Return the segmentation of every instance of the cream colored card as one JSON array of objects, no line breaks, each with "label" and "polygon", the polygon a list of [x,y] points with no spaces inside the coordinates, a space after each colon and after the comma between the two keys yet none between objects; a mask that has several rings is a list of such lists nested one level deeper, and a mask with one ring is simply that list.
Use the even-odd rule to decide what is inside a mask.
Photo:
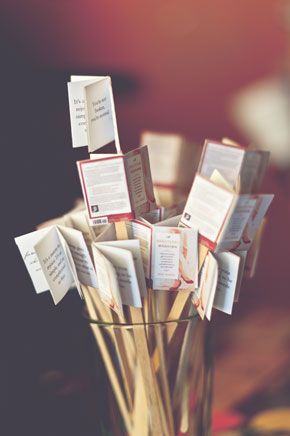
[{"label": "cream colored card", "polygon": [[49,227],[14,238],[26,267],[34,286],[36,293],[40,293],[49,290],[49,285],[43,272],[42,268],[35,251],[34,247],[37,242],[46,234],[47,234],[51,227]]},{"label": "cream colored card", "polygon": [[100,293],[100,297],[104,304],[116,312],[118,315],[123,317],[123,313],[122,300],[120,292],[116,270],[111,262],[101,252],[96,246],[95,244],[92,244],[93,257],[95,268],[97,274],[98,280],[98,292]]},{"label": "cream colored card", "polygon": [[104,76],[71,76],[71,82],[67,83],[68,89],[69,107],[70,115],[71,129],[73,148],[79,147],[88,146],[87,125],[86,115],[85,110],[85,100],[84,87],[90,84],[104,79]]},{"label": "cream colored card", "polygon": [[114,102],[111,79],[110,77],[105,77],[101,80],[98,80],[84,86],[85,112],[87,123],[87,135],[89,152],[93,152],[114,141],[117,153],[121,152],[117,126]]},{"label": "cream colored card", "polygon": [[216,254],[216,258],[218,263],[218,278],[216,291],[214,301],[213,307],[219,310],[228,314],[232,314],[232,310],[237,287],[238,281],[240,262],[240,257],[234,253],[228,252],[222,252]]},{"label": "cream colored card", "polygon": [[202,319],[205,317],[210,321],[214,301],[218,278],[218,265],[217,261],[210,251],[208,252],[202,268],[201,273],[199,288],[194,292],[192,297],[192,301]]},{"label": "cream colored card", "polygon": [[132,252],[128,250],[119,247],[116,245],[108,244],[104,243],[94,243],[92,247],[96,247],[101,254],[112,264],[115,270],[119,288],[122,304],[129,305],[135,307],[142,307],[140,292],[136,270]]},{"label": "cream colored card", "polygon": [[64,297],[70,288],[75,283],[75,278],[70,265],[69,261],[62,243],[60,239],[58,231],[56,227],[52,227],[35,245],[34,248],[43,272],[49,285],[50,291],[55,304],[58,304]]}]

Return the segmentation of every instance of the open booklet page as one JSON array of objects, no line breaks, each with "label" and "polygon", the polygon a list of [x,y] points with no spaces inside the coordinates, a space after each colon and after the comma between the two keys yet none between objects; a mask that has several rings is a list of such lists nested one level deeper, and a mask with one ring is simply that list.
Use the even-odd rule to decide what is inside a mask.
[{"label": "open booklet page", "polygon": [[23,260],[33,283],[36,293],[40,293],[49,290],[49,285],[43,272],[34,248],[35,244],[49,231],[50,227],[49,227],[14,238],[17,245]]},{"label": "open booklet page", "polygon": [[245,152],[243,148],[239,147],[231,146],[216,142],[212,141],[206,140],[204,146],[201,159],[199,165],[198,171],[203,177],[210,178],[214,170],[218,170],[221,174],[231,186],[233,188],[235,186],[241,170]]},{"label": "open booklet page", "polygon": [[142,146],[126,154],[124,158],[129,190],[131,198],[131,202],[135,217],[137,217],[142,213],[149,211],[156,208],[152,179],[147,146]]},{"label": "open booklet page", "polygon": [[120,152],[120,147],[116,119],[112,89],[111,80],[109,76],[71,76],[71,82],[68,83],[68,90],[70,114],[73,147],[89,146],[89,151],[94,151],[111,142],[115,141],[117,151]]},{"label": "open booklet page", "polygon": [[72,258],[74,267],[76,271],[78,281],[84,285],[93,287],[97,287],[97,279],[96,275],[90,255],[85,241],[82,233],[76,229],[72,229],[59,226],[58,229],[65,240],[65,241],[68,246],[70,254]]},{"label": "open booklet page", "polygon": [[[104,242],[100,242],[100,244],[106,247],[112,247],[121,248],[130,251],[132,254],[138,283],[139,291],[137,289],[133,291],[138,294],[140,293],[142,297],[147,297],[147,292],[146,283],[144,271],[142,258],[141,254],[140,241],[136,239],[130,240],[111,240]],[[100,246],[97,243],[96,246]]]},{"label": "open booklet page", "polygon": [[90,225],[97,225],[109,222],[131,219],[156,208],[147,147],[140,147],[124,155],[99,155],[94,154],[94,159],[86,160],[77,162],[78,169],[84,198],[86,204]]},{"label": "open booklet page", "polygon": [[129,239],[135,239],[139,240],[140,244],[140,250],[142,259],[145,276],[150,281],[151,273],[151,264],[150,259],[151,261],[152,239],[152,228],[150,224],[142,221],[132,220],[134,221],[128,221],[126,224]]},{"label": "open booklet page", "polygon": [[244,162],[242,168],[240,176],[240,193],[256,193],[260,189],[269,161],[270,153],[266,151],[256,150],[247,150],[244,158]]},{"label": "open booklet page", "polygon": [[202,319],[205,317],[210,321],[216,291],[218,278],[218,265],[217,261],[212,253],[208,252],[203,265],[201,272],[200,271],[199,287],[193,294],[192,301]]},{"label": "open booklet page", "polygon": [[[24,254],[23,258],[26,264],[29,273],[35,286],[36,292],[40,292],[44,290],[50,290],[55,304],[59,303],[71,286],[76,286],[81,296],[80,283],[95,287],[97,286],[97,280],[87,246],[84,240],[82,233],[77,230],[60,226],[53,226],[16,238],[16,242],[20,250]],[[33,257],[33,265],[27,264],[25,257],[25,253],[32,253],[26,259]]]},{"label": "open booklet page", "polygon": [[196,147],[192,144],[188,143],[183,136],[177,134],[161,133],[146,131],[141,134],[141,145],[148,145],[150,164],[152,172],[152,177],[154,185],[174,188],[175,187],[186,188],[191,186],[196,168]]},{"label": "open booklet page", "polygon": [[243,232],[251,214],[256,204],[257,199],[247,195],[241,195],[235,197],[233,205],[220,234],[218,240],[219,246],[219,250],[224,249],[232,249],[236,247],[236,243],[241,239]]},{"label": "open booklet page", "polygon": [[150,286],[156,290],[169,290],[192,289],[197,285],[198,258],[197,237],[197,231],[194,229],[188,229],[177,227],[180,216],[163,221],[154,226],[144,220],[135,220],[127,224],[129,236],[134,238],[139,239],[145,274]]},{"label": "open booklet page", "polygon": [[49,285],[49,287],[54,303],[56,304],[60,302],[66,294],[71,286],[75,283],[75,278],[68,258],[64,246],[63,241],[60,237],[57,228],[53,227],[35,244],[34,248],[43,272]]},{"label": "open booklet page", "polygon": [[73,147],[75,148],[78,147],[88,146],[87,126],[85,108],[85,97],[84,90],[85,86],[98,81],[103,80],[106,76],[71,76],[71,81],[67,84],[68,90],[69,109],[70,115],[71,130]]},{"label": "open booklet page", "polygon": [[[136,251],[137,247],[135,243],[126,245],[133,250],[121,248],[117,240],[116,243],[108,244],[105,242],[93,244],[93,251],[96,247],[100,253],[111,263],[115,270],[122,304],[129,305],[136,307],[142,307],[140,292],[136,268],[132,251]],[[136,241],[137,245],[138,241]]]},{"label": "open booklet page", "polygon": [[210,181],[197,174],[190,192],[181,220],[181,224],[187,227],[193,227],[197,228],[201,236],[213,243],[211,247],[212,249],[217,241],[220,232],[224,224],[226,218],[234,202],[235,194],[216,185]]},{"label": "open booklet page", "polygon": [[[239,248],[241,250],[249,249],[249,245],[241,241],[246,238],[245,234],[250,234],[249,241],[251,241],[257,228],[267,210],[273,198],[273,195],[237,195],[230,191],[213,183],[212,181],[197,175],[194,182],[181,219],[181,224],[188,227],[195,226],[199,231],[202,242],[216,251],[222,251],[235,249]],[[255,220],[254,225],[250,224]],[[260,213],[255,212],[257,209]]]},{"label": "open booklet page", "polygon": [[120,292],[116,270],[111,262],[101,253],[94,243],[92,247],[94,264],[98,279],[98,290],[100,294],[100,297],[104,304],[113,310],[121,317],[123,317],[123,313],[122,300]]},{"label": "open booklet page", "polygon": [[197,280],[198,262],[197,232],[193,229],[189,229],[174,227],[157,226],[153,228],[152,253],[152,275],[153,289],[166,290],[177,290],[194,289]]},{"label": "open booklet page", "polygon": [[89,84],[84,87],[85,105],[87,124],[88,147],[90,153],[114,141],[117,152],[121,152],[118,134],[117,124],[115,110],[111,79],[110,77],[106,77],[102,80],[99,80]]},{"label": "open booklet page", "polygon": [[236,189],[238,193],[247,194],[257,191],[260,187],[269,159],[269,154],[270,153],[258,150],[245,149],[239,146],[234,146],[222,143],[206,140],[199,166],[198,171],[201,175],[209,179],[215,169],[219,171],[232,188]]},{"label": "open booklet page", "polygon": [[222,252],[216,254],[216,258],[218,263],[218,278],[216,290],[213,307],[228,314],[231,314],[236,293],[236,290],[238,283],[240,264],[241,259],[238,255],[230,252]]},{"label": "open booklet page", "polygon": [[270,194],[260,194],[255,197],[256,199],[256,203],[251,213],[244,230],[239,244],[237,248],[239,250],[249,250],[250,247],[258,230],[261,225],[267,211],[272,201],[273,201],[274,195]]},{"label": "open booklet page", "polygon": [[133,213],[131,205],[128,187],[124,162],[124,157],[121,155],[115,155],[115,157],[101,158],[101,159],[81,161],[77,162],[79,173],[83,194],[87,209],[90,225],[94,225],[105,224],[111,221],[133,218]]}]

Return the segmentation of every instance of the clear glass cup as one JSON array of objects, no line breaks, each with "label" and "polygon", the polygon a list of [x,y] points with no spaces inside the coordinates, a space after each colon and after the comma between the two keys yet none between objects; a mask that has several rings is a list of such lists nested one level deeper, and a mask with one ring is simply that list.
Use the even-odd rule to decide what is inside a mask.
[{"label": "clear glass cup", "polygon": [[103,388],[99,395],[103,398],[101,416],[97,430],[98,435],[160,436],[176,435],[205,436],[210,435],[212,391],[212,362],[209,324],[201,319],[194,313],[190,316],[174,320],[126,323],[116,322],[104,322],[87,316],[107,372],[106,393]]}]

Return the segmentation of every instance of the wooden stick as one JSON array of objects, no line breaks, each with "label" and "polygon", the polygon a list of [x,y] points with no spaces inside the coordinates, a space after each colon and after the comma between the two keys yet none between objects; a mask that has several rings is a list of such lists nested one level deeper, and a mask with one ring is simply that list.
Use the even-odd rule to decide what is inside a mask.
[{"label": "wooden stick", "polygon": [[133,430],[132,435],[144,436],[148,436],[149,429],[148,426],[148,417],[149,419],[148,409],[145,391],[140,366],[137,366],[135,390],[134,402],[133,417],[132,415],[133,423]]},{"label": "wooden stick", "polygon": [[[122,331],[119,327],[110,326],[109,328],[105,327],[109,332],[115,346],[118,357],[124,385],[127,400],[129,409],[132,410],[133,408],[133,402],[134,382],[133,373],[135,369],[135,362],[132,362],[131,355],[131,349],[129,353],[129,341],[126,341],[124,337],[126,331]],[[105,322],[114,323],[114,322],[119,323],[120,321],[117,315],[105,307],[105,306],[100,299],[97,290],[93,288],[88,288],[87,291],[89,294],[93,304],[94,304],[96,309],[101,315],[101,319],[105,321]],[[127,346],[124,346],[126,342]]]},{"label": "wooden stick", "polygon": [[[105,305],[100,298],[99,294],[97,289],[89,287],[87,287],[96,309],[99,314],[101,319],[106,322],[111,323],[119,324],[127,322],[126,320],[120,317],[112,310]],[[124,340],[125,346],[129,350],[126,350],[128,357],[131,371],[133,371],[135,367],[135,348],[132,336],[128,333],[127,337],[125,334]],[[114,331],[109,330],[113,337],[114,335]],[[126,331],[122,329],[123,334]]]},{"label": "wooden stick", "polygon": [[[170,397],[170,392],[168,380],[167,371],[166,359],[163,340],[162,327],[160,324],[155,324],[154,327],[157,345],[156,350],[158,351],[160,364],[160,373],[161,387],[165,404],[166,415],[168,420],[169,435],[174,436],[174,422],[172,409],[172,405]],[[160,296],[158,291],[156,291],[153,297],[153,321],[158,321],[159,296]],[[163,303],[163,299],[161,299],[161,304]]]},{"label": "wooden stick", "polygon": [[[168,316],[167,320],[172,320],[179,319],[182,313],[186,303],[189,295],[192,291],[178,291],[172,307]],[[200,272],[204,261],[209,249],[201,244],[199,244],[199,257],[198,266]],[[168,335],[167,344],[169,344],[174,334],[178,324],[176,323],[170,323],[167,329]],[[160,363],[158,358],[158,354],[154,352],[153,357],[153,362],[155,370],[158,371]]]},{"label": "wooden stick", "polygon": [[185,434],[187,434],[189,429],[189,387],[187,383],[185,383],[183,387],[181,402],[181,412],[180,429],[180,433]]},{"label": "wooden stick", "polygon": [[[179,319],[181,315],[185,305],[192,291],[179,291],[177,294],[167,319],[171,321]],[[173,322],[167,325],[167,346],[169,345],[178,325],[178,322]],[[156,348],[153,355],[153,362],[156,373],[159,369],[160,365],[159,356]]]},{"label": "wooden stick", "polygon": [[[96,340],[108,374],[117,402],[127,430],[129,434],[132,434],[132,426],[131,417],[128,411],[125,399],[122,390],[120,386],[118,377],[111,359],[111,357],[99,326],[91,324],[91,328],[94,334]],[[84,297],[89,314],[92,319],[98,319],[90,296],[87,290],[84,286],[83,291]]]},{"label": "wooden stick", "polygon": [[[161,404],[159,404],[158,387],[157,382],[151,363],[145,329],[143,325],[144,321],[141,309],[129,306],[132,324],[141,324],[132,328],[134,335],[138,361],[143,379],[146,398],[151,420],[151,430],[153,435],[163,435],[162,417],[160,411]],[[128,239],[127,229],[125,222],[115,222],[116,234],[118,240]]]},{"label": "wooden stick", "polygon": [[[187,371],[189,364],[190,356],[194,354],[194,349],[192,349],[193,345],[192,345],[194,338],[194,333],[196,333],[196,329],[198,328],[197,324],[199,320],[196,316],[196,318],[188,322],[182,344],[180,352],[179,360],[174,387],[173,394],[173,402],[174,408],[178,404],[180,400],[179,396],[185,384],[185,379],[187,375]],[[191,310],[189,315],[193,315],[193,310]],[[196,343],[198,342],[196,339]]]},{"label": "wooden stick", "polygon": [[207,247],[201,244],[200,243],[198,247],[199,251],[198,256],[199,256],[198,267],[199,273],[201,269],[207,254],[209,250]]},{"label": "wooden stick", "polygon": [[[133,328],[138,360],[143,378],[148,407],[151,417],[151,427],[153,435],[158,435],[167,434],[163,432],[162,412],[159,409],[164,407],[159,402],[159,391],[155,374],[151,363],[147,340],[144,327],[145,326],[140,325],[133,327]],[[134,307],[130,307],[131,319],[133,324],[143,324],[143,319],[142,314],[140,309]]]}]

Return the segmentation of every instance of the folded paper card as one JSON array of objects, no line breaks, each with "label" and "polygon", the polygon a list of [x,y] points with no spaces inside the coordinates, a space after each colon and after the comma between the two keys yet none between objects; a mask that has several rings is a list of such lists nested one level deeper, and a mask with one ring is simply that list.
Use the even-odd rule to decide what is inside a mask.
[{"label": "folded paper card", "polygon": [[[198,229],[201,241],[211,249],[218,251],[233,249],[238,247],[242,250],[246,249],[244,244],[240,243],[247,230],[247,226],[251,227],[250,237],[253,238],[254,233],[261,221],[273,198],[273,195],[238,195],[231,191],[215,184],[211,181],[197,174],[191,190],[179,225],[187,227],[194,227]],[[256,207],[259,212],[254,213]],[[254,218],[250,218],[254,215]]]},{"label": "folded paper card", "polygon": [[81,232],[71,228],[60,226],[52,226],[15,238],[15,241],[18,246],[37,293],[50,290],[55,304],[59,303],[66,294],[71,286],[76,286],[81,296],[80,283],[89,286],[97,287],[97,279],[87,246]]},{"label": "folded paper card", "polygon": [[68,91],[73,147],[77,147],[88,146],[89,152],[92,152],[114,141],[117,152],[121,152],[118,133],[111,79],[109,76],[71,76],[71,82],[68,83]]},{"label": "folded paper card", "polygon": [[197,290],[193,293],[192,297],[192,301],[202,319],[205,317],[210,321],[216,292],[218,280],[218,263],[216,259],[212,253],[208,252],[203,265],[202,269],[200,273],[199,286]]},{"label": "folded paper card", "polygon": [[175,188],[189,189],[192,183],[198,160],[197,157],[197,147],[190,143],[182,136],[178,134],[164,133],[146,131],[141,134],[141,145],[147,145],[148,147],[153,182],[155,186]]},{"label": "folded paper card", "polygon": [[231,314],[236,293],[236,289],[238,285],[239,271],[240,269],[241,259],[239,255],[231,252],[221,252],[216,254],[216,257],[218,265],[218,278],[213,307],[228,314]]},{"label": "folded paper card", "polygon": [[214,170],[218,170],[232,188],[236,189],[237,193],[245,194],[257,192],[262,182],[269,158],[269,152],[257,150],[246,149],[240,146],[235,146],[209,140],[206,140],[204,146],[198,169],[199,173],[206,178],[210,178]]},{"label": "folded paper card", "polygon": [[89,218],[90,225],[94,225],[105,224],[109,222],[130,219],[137,217],[141,214],[148,212],[156,208],[150,169],[147,147],[140,147],[124,155],[119,154],[113,155],[93,155],[92,159],[77,162],[81,184]]},{"label": "folded paper card", "polygon": [[193,229],[186,229],[177,227],[180,217],[178,216],[164,221],[154,225],[143,219],[131,221],[127,223],[128,232],[131,238],[135,238],[140,241],[143,263],[146,277],[151,287],[156,290],[193,290],[197,284],[198,264],[197,230]]},{"label": "folded paper card", "polygon": [[124,240],[120,241],[95,242],[92,246],[94,262],[98,278],[98,287],[102,301],[118,313],[119,315],[123,313],[122,304],[138,307],[142,307],[141,296],[146,296],[147,292],[143,267],[140,249],[140,244],[138,240]]}]

